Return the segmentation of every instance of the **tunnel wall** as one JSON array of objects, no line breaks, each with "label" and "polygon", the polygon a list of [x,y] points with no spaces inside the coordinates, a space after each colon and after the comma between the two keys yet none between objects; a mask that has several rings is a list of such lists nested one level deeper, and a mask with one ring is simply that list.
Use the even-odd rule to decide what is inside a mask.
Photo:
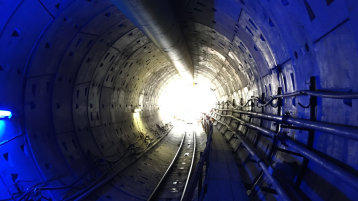
[{"label": "tunnel wall", "polygon": [[[190,19],[190,23],[196,27],[196,31],[187,38],[192,38],[196,35],[204,35],[197,38],[195,47],[202,46],[212,48],[221,54],[233,68],[239,68],[239,76],[244,84],[238,86],[239,90],[230,87],[221,95],[223,103],[236,105],[244,103],[253,96],[260,97],[264,94],[267,99],[271,96],[278,94],[279,89],[283,94],[295,91],[312,89],[344,92],[357,91],[355,78],[358,72],[356,67],[357,59],[357,3],[352,1],[288,1],[242,1],[238,4],[233,1],[192,1],[184,6],[187,16],[183,21]],[[356,196],[356,190],[312,161],[303,165],[302,158],[279,152],[272,158],[272,163],[279,178],[295,187],[301,199],[324,200],[354,200]],[[310,109],[303,107],[309,105],[309,97],[292,97],[284,100],[283,109],[280,113],[300,118],[311,119],[338,124],[357,126],[357,100],[351,99],[339,100],[318,98],[314,117],[310,117]],[[282,128],[281,133],[286,133],[291,137],[330,159],[337,162],[349,171],[356,173],[357,167],[356,141],[326,133],[316,131],[312,134],[306,131],[297,131]],[[259,167],[248,156],[248,152],[243,148],[239,151],[238,156],[244,169],[243,174],[248,176],[247,185],[259,176]],[[240,126],[239,130],[243,133],[247,133],[252,142],[257,145],[263,154],[269,157],[272,145],[272,141],[266,138],[259,138],[257,133]],[[275,130],[276,126],[271,122],[252,119],[254,123]],[[263,109],[253,108],[258,112],[277,114],[277,109],[267,107]],[[258,193],[255,199],[274,199],[270,193]],[[232,145],[235,151],[239,144],[238,140],[232,140]],[[230,57],[231,50],[239,59],[240,63]],[[219,60],[209,55],[206,59]],[[216,72],[218,77],[225,72]],[[205,58],[200,61],[193,61],[200,64]],[[251,57],[254,62],[248,62]],[[299,171],[305,171],[302,176]],[[313,135],[312,139],[308,135]]]},{"label": "tunnel wall", "polygon": [[[2,1],[0,23],[0,107],[14,111],[13,119],[0,120],[0,199],[14,198],[33,189],[35,185],[60,187],[75,183],[80,188],[95,180],[112,167],[129,150],[137,153],[162,134],[156,128],[160,123],[155,102],[160,88],[165,81],[175,74],[175,70],[155,46],[126,19],[109,1],[84,0],[68,1],[33,0]],[[283,93],[308,89],[311,78],[315,79],[316,88],[338,91],[357,91],[357,31],[358,5],[354,0],[298,1],[283,0],[279,1],[203,1],[179,1],[179,8],[186,10],[181,19],[196,70],[196,78],[205,77],[211,80],[221,101],[244,102],[252,96],[260,96],[264,92],[266,97],[276,94],[279,86]],[[337,198],[354,199],[354,190],[313,163],[308,163],[308,171],[298,189],[309,199],[333,200]],[[357,142],[317,131],[311,148],[341,162],[356,171],[358,162],[356,152]],[[357,125],[357,100],[346,100],[318,99],[316,119],[321,121],[352,125]],[[293,117],[309,118],[310,112],[297,104],[308,105],[308,97],[285,99],[283,114],[289,112]],[[47,196],[59,199],[71,192],[56,189],[42,192],[38,196]],[[303,131],[288,134],[302,143],[307,143],[308,133]],[[274,161],[278,163],[294,162],[300,164],[300,159],[277,155]],[[261,139],[258,144],[263,149],[272,142]],[[245,166],[247,172],[255,172],[257,167]],[[266,127],[274,129],[274,124],[264,121]],[[264,112],[277,113],[276,109],[267,108]],[[135,109],[141,109],[141,115],[134,114]]]},{"label": "tunnel wall", "polygon": [[[150,144],[162,136],[164,131],[151,96],[158,90],[155,85],[150,87],[147,83],[159,82],[176,73],[174,68],[166,59],[163,54],[108,1],[33,1],[7,1],[1,4],[1,38],[0,71],[1,97],[0,104],[2,108],[14,111],[13,119],[1,120],[0,142],[1,168],[0,199],[17,198],[21,197],[25,199],[32,198],[51,197],[55,199],[62,199],[76,191],[73,187],[80,189],[99,178],[109,171],[126,156],[141,152]],[[34,192],[34,188],[39,186],[54,187],[50,190]]]}]

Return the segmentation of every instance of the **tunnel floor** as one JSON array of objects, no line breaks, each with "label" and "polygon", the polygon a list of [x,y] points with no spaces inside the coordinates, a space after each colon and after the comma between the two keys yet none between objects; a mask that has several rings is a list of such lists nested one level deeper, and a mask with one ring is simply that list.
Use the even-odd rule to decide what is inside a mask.
[{"label": "tunnel floor", "polygon": [[[93,192],[84,199],[89,200],[106,200],[111,199],[121,201],[140,201],[147,200],[154,189],[167,169],[177,150],[183,135],[186,133],[196,133],[196,144],[197,146],[194,165],[196,164],[200,157],[200,152],[204,151],[207,136],[203,130],[200,122],[187,122],[181,119],[172,122],[173,126],[171,130],[161,141],[148,151],[141,157],[138,160],[121,171],[111,180]],[[171,199],[162,199],[166,201]]]},{"label": "tunnel floor", "polygon": [[238,164],[235,162],[236,160],[231,147],[228,144],[224,137],[218,129],[214,127],[212,136],[213,140],[210,151],[209,158],[209,162],[206,182],[207,188],[207,192],[205,195],[204,200],[209,201],[216,201],[220,200],[233,201],[247,201],[248,199],[245,188],[242,182],[242,177],[238,168]]}]

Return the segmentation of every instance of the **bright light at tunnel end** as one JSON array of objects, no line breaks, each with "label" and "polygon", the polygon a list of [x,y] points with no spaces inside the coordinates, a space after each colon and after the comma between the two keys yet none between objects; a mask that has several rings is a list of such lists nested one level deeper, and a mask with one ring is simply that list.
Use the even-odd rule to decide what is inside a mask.
[{"label": "bright light at tunnel end", "polygon": [[159,113],[161,117],[164,122],[170,122],[174,120],[182,120],[188,122],[192,122],[198,120],[201,116],[202,113],[208,113],[216,105],[217,99],[215,93],[211,90],[212,86],[209,80],[205,79],[200,79],[193,83],[190,83],[182,79],[178,78],[172,78],[166,85],[162,87],[158,100]]},{"label": "bright light at tunnel end", "polygon": [[0,119],[10,119],[12,116],[12,112],[7,110],[0,110]]}]

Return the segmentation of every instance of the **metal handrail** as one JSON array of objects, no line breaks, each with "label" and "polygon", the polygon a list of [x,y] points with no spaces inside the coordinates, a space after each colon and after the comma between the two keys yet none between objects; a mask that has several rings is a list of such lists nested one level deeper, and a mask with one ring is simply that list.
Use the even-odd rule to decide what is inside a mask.
[{"label": "metal handrail", "polygon": [[[315,162],[332,173],[338,177],[342,178],[343,180],[358,189],[358,176],[347,171],[338,165],[322,157],[314,151],[313,151],[309,149],[303,145],[293,140],[286,136],[281,135],[277,137],[284,145],[296,151],[304,156],[309,159]],[[248,122],[241,119],[233,116],[231,115],[223,115],[219,113],[215,112],[214,113],[220,116],[227,117],[231,118],[238,121],[241,125],[247,126],[247,127],[258,131],[271,137],[273,137],[277,136],[277,133],[268,129],[259,126]]]},{"label": "metal handrail", "polygon": [[325,122],[313,121],[304,119],[289,117],[291,116],[282,116],[263,113],[249,111],[245,111],[236,109],[222,109],[214,108],[214,110],[221,111],[231,111],[235,113],[238,113],[251,116],[252,117],[257,118],[274,121],[284,124],[293,125],[303,128],[317,130],[330,133],[336,135],[349,138],[351,139],[358,140],[358,128],[356,127],[351,126],[339,125]]},{"label": "metal handrail", "polygon": [[[287,200],[285,201],[291,200],[291,199],[285,191],[281,185],[270,173],[268,169],[270,169],[269,168],[264,161],[264,159],[261,159],[256,152],[252,146],[250,146],[250,145],[245,138],[244,138],[239,134],[237,134],[237,138],[240,140],[243,145],[247,150],[254,160],[258,163],[260,167],[263,171],[265,175],[270,182],[275,188],[275,189],[282,198],[282,200]],[[232,130],[231,130],[230,126],[223,122],[219,120],[218,121],[215,117],[211,117],[219,123],[227,127],[228,130],[234,133],[238,133]]]},{"label": "metal handrail", "polygon": [[281,98],[286,98],[300,96],[312,96],[324,98],[339,99],[358,99],[358,93],[350,92],[341,92],[333,91],[319,90],[315,91],[309,90],[299,90],[301,91],[290,92],[292,93],[280,94],[272,96],[271,97],[270,99],[266,101],[262,100],[258,97],[252,97],[244,104],[237,106],[237,108],[240,107],[246,107],[252,101],[258,100],[258,107],[264,107],[269,105],[275,100]]},{"label": "metal handrail", "polygon": [[278,95],[272,96],[275,98],[282,98],[295,96],[306,95],[320,97],[324,98],[341,99],[358,99],[358,93],[346,92],[325,91],[321,90],[314,91],[308,90],[300,90],[302,91],[297,91],[295,92]]},{"label": "metal handrail", "polygon": [[[257,134],[273,138],[274,140],[282,143],[286,148],[291,150],[284,150],[303,157],[321,166],[358,190],[358,176],[357,172],[353,172],[348,168],[343,167],[339,164],[329,158],[323,157],[318,153],[310,148],[290,138],[286,135],[281,135],[276,129],[276,132],[270,130],[262,127],[262,123],[259,125],[252,124],[250,120],[254,118],[272,121],[276,122],[290,129],[306,129],[312,132],[316,130],[325,132],[350,139],[358,140],[358,127],[331,123],[312,120],[294,118],[288,115],[282,116],[243,110],[247,107],[254,108],[263,108],[267,106],[278,107],[282,107],[282,99],[300,96],[310,96],[310,100],[315,97],[337,99],[358,99],[358,93],[346,92],[339,92],[319,90],[310,89],[312,90],[306,90],[296,91],[291,93],[281,94],[280,88],[278,88],[278,94],[270,97],[271,98],[265,100],[264,94],[260,97],[252,96],[246,103],[242,103],[236,107],[228,108],[230,104],[226,104],[228,109],[219,109],[215,108],[212,110],[212,114],[220,115],[222,117],[227,117],[236,120],[239,124],[244,126],[249,129],[259,131]],[[270,174],[264,170],[265,167],[261,165],[259,160],[258,164],[269,178]],[[242,115],[246,115],[251,119],[248,121],[242,120]],[[303,106],[302,104],[298,103],[302,108],[313,107],[310,102],[310,106]],[[221,114],[217,113],[216,111],[231,111]],[[230,126],[224,122],[218,121],[222,123],[229,129]],[[240,114],[240,117],[234,116],[235,113]],[[237,137],[243,142],[241,136]],[[249,147],[245,146],[248,150],[250,152]],[[276,99],[277,104],[273,104]],[[237,127],[235,131],[239,128]]]}]

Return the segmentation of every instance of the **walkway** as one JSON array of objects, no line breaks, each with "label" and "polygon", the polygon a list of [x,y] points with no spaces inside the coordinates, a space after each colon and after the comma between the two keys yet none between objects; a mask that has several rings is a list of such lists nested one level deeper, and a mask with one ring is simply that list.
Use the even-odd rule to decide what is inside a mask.
[{"label": "walkway", "polygon": [[235,156],[233,155],[231,147],[226,142],[224,138],[214,126],[213,135],[212,145],[209,157],[209,162],[207,182],[208,184],[207,188],[207,192],[204,199],[206,201],[248,201],[248,199],[244,185],[242,184],[241,177],[237,165],[235,161]]}]

